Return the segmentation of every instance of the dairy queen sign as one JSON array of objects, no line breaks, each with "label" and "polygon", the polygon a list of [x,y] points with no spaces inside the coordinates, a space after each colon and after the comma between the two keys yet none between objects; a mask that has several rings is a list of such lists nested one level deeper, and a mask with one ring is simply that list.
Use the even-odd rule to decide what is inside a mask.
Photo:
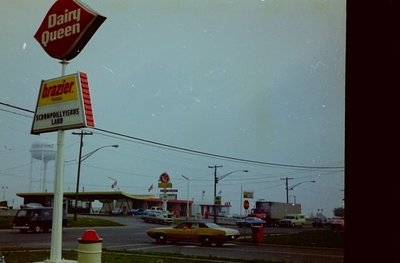
[{"label": "dairy queen sign", "polygon": [[92,9],[78,0],[57,0],[49,10],[38,30],[34,36],[48,55],[54,58],[62,60],[70,60],[78,55],[95,32],[106,19],[106,17],[100,15]]}]

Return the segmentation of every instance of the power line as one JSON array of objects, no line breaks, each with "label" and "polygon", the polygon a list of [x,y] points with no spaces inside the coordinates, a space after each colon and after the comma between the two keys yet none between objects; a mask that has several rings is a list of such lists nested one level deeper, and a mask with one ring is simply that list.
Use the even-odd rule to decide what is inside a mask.
[{"label": "power line", "polygon": [[261,161],[257,161],[246,159],[227,156],[200,151],[171,145],[153,141],[140,138],[120,133],[114,132],[96,127],[92,129],[99,131],[123,137],[159,146],[185,152],[214,157],[224,159],[242,162],[256,164],[273,166],[289,168],[312,169],[344,169],[344,167],[336,166],[309,166],[295,165],[276,163],[265,162]]},{"label": "power line", "polygon": [[[314,166],[298,165],[278,163],[266,162],[234,157],[205,152],[177,146],[172,145],[158,142],[150,140],[144,139],[129,135],[100,128],[95,127],[91,129],[111,135],[112,135],[137,141],[147,144],[172,150],[193,154],[212,157],[227,160],[245,163],[249,163],[259,165],[263,165],[277,167],[285,168],[306,169],[318,170],[341,169],[345,168],[342,166]],[[7,103],[0,102],[0,104],[8,107],[27,112],[33,113],[35,112],[24,108],[15,106]]]},{"label": "power line", "polygon": [[8,110],[4,109],[0,109],[0,111],[2,111],[10,113],[17,115],[26,117],[30,118],[32,117],[24,114],[23,114]]},{"label": "power line", "polygon": [[35,112],[24,108],[12,105],[7,103],[1,102],[0,103],[0,104],[11,108],[17,109],[23,111],[29,112],[31,113],[35,113]]}]

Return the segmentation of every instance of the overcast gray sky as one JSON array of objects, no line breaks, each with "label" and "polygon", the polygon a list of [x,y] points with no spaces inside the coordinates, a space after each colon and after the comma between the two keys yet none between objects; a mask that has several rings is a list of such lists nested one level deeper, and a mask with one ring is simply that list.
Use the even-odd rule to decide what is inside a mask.
[{"label": "overcast gray sky", "polygon": [[[85,0],[84,2],[107,18],[79,55],[67,65],[66,74],[82,71],[88,74],[96,127],[102,129],[147,140],[218,155],[269,163],[271,165],[191,154],[91,130],[95,135],[84,137],[83,154],[106,145],[119,144],[119,148],[103,148],[82,163],[80,186],[86,191],[111,191],[112,177],[117,180],[119,190],[132,194],[148,194],[148,188],[153,184],[152,194],[158,194],[157,182],[161,172],[168,172],[180,199],[186,199],[186,181],[180,175],[190,177],[190,198],[197,202],[211,202],[213,195],[213,170],[207,166],[220,165],[218,177],[233,171],[247,169],[249,173],[235,172],[219,182],[217,192],[221,191],[222,201],[232,203],[232,213],[239,213],[241,205],[240,190],[254,191],[255,198],[249,201],[252,205],[256,199],[285,202],[286,197],[284,177],[290,177],[289,186],[312,180],[317,182],[302,183],[289,192],[291,201],[301,202],[304,214],[316,213],[321,208],[328,217],[333,215],[332,209],[343,206],[344,191],[344,169],[319,169],[315,167],[344,167],[345,51],[345,1],[305,0],[251,0],[241,1],[223,0],[105,1]],[[55,78],[61,75],[61,66],[58,61],[48,56],[33,37],[54,1],[3,0],[0,8],[1,40],[0,86],[1,102],[31,110],[35,108],[41,80]],[[31,160],[30,148],[32,143],[41,141],[56,142],[56,132],[30,136],[33,114],[0,105],[0,182],[2,193],[11,204],[18,205],[23,201],[14,193],[41,190],[42,167],[40,160]],[[64,191],[75,191],[79,142],[79,136],[72,135],[73,129],[65,132],[65,165]],[[48,167],[48,190],[53,191],[55,163],[50,161]],[[281,166],[282,165],[312,167],[306,169]]]}]

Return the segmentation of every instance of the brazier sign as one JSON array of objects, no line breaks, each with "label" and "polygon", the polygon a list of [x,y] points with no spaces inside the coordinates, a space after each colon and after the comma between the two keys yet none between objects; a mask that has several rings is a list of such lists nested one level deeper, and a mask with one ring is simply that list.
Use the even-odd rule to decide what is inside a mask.
[{"label": "brazier sign", "polygon": [[63,76],[58,78],[42,81],[37,102],[31,133],[36,134],[60,130],[81,128],[86,127],[94,127],[94,121],[87,74],[83,72],[77,72],[79,73]]}]

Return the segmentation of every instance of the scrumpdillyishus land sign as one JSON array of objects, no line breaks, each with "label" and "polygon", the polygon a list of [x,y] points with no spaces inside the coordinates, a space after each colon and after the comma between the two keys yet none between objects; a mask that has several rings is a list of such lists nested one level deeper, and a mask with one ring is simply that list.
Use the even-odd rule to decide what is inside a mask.
[{"label": "scrumpdillyishus land sign", "polygon": [[43,80],[40,87],[35,114],[33,121],[31,133],[36,134],[47,132],[56,131],[62,129],[73,129],[87,127],[94,127],[94,121],[88,82],[87,74],[83,72],[79,72],[74,74],[64,76],[48,80]]}]

